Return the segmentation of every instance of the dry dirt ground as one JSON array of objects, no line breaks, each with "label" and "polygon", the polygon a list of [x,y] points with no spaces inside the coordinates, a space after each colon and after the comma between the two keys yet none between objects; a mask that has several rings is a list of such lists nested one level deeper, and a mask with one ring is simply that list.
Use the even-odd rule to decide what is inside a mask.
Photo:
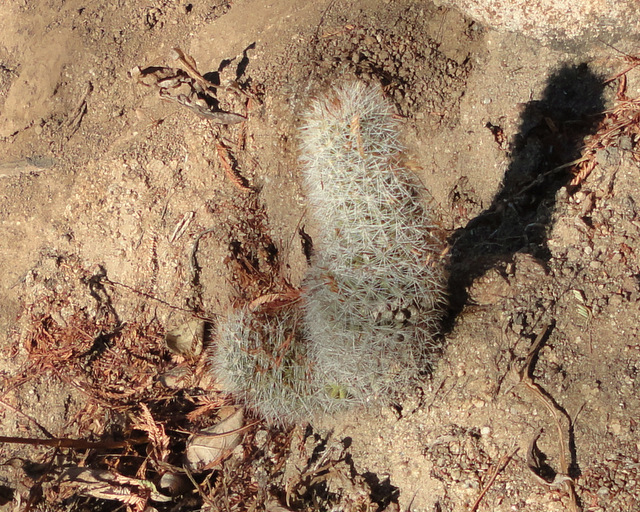
[{"label": "dry dirt ground", "polygon": [[[156,0],[7,0],[0,5],[0,276],[0,434],[7,437],[100,441],[105,445],[46,446],[3,443],[0,448],[0,510],[192,510],[631,511],[640,509],[640,335],[640,203],[639,166],[640,74],[634,48],[602,46],[569,52],[515,35],[489,31],[456,12],[419,0],[209,0],[196,2]],[[433,372],[394,403],[318,419],[289,431],[269,429],[249,416],[241,447],[220,467],[161,482],[161,474],[178,475],[188,434],[216,423],[231,403],[203,380],[199,361],[174,355],[165,347],[164,334],[197,315],[212,324],[233,305],[298,287],[307,269],[304,232],[311,234],[297,161],[297,126],[309,98],[340,80],[380,83],[403,120],[403,136],[419,177],[430,192],[435,217],[448,234],[450,310],[442,330],[443,350]],[[238,87],[218,90],[218,108],[246,116],[240,124],[220,125],[175,102],[163,101],[157,89],[138,82],[131,70],[153,66],[180,67],[171,52],[176,46],[195,59],[200,72],[215,83],[235,83]],[[172,499],[163,502],[139,481],[151,482]],[[83,483],[75,470],[83,465],[97,482]],[[115,474],[138,479],[136,484],[104,480]],[[215,342],[207,325],[205,343]],[[146,431],[149,441],[135,444]]]}]

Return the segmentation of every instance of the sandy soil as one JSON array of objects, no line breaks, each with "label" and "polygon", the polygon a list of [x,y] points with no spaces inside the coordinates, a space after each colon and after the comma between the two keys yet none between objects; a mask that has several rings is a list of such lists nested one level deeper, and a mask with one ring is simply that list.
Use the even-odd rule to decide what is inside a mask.
[{"label": "sandy soil", "polygon": [[[170,503],[150,502],[158,510],[217,510],[628,511],[640,509],[639,403],[640,205],[638,142],[640,75],[630,48],[592,47],[568,53],[516,35],[489,31],[458,13],[425,2],[376,0],[298,2],[294,0],[187,1],[69,0],[65,2],[8,0],[0,5],[0,218],[3,226],[0,259],[0,435],[25,438],[126,439],[140,431],[145,406],[171,439],[163,460],[180,467],[187,433],[216,422],[225,399],[198,380],[199,363],[170,354],[163,334],[197,315],[213,322],[231,306],[298,287],[307,268],[302,231],[311,234],[297,161],[296,131],[308,98],[343,79],[380,83],[403,120],[403,136],[420,178],[430,193],[435,217],[449,235],[450,311],[443,327],[443,350],[434,372],[390,407],[381,406],[319,419],[284,433],[255,425],[225,467],[195,476],[202,489],[176,492]],[[58,476],[69,465],[111,470],[159,484],[158,457],[139,447],[85,450],[4,443],[0,448],[0,510],[115,510],[121,503],[86,496],[86,486],[65,487]],[[178,66],[171,53],[176,46],[195,59],[200,72],[215,83],[235,82],[239,87],[218,91],[218,108],[246,116],[246,122],[225,126],[202,117],[135,80],[135,67]],[[159,376],[177,367],[197,373],[169,388]],[[530,457],[537,434],[538,466]]]}]

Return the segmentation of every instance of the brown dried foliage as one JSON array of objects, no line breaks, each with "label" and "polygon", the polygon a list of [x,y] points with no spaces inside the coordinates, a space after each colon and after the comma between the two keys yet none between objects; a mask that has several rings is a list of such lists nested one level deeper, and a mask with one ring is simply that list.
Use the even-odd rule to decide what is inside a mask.
[{"label": "brown dried foliage", "polygon": [[50,371],[58,377],[97,401],[120,406],[140,400],[147,395],[162,359],[164,350],[161,344],[161,327],[156,324],[141,325],[132,323],[121,326],[109,325],[105,322],[101,325],[79,313],[69,319],[66,326],[59,325],[52,317],[53,313],[32,315],[29,323],[31,327],[24,339],[24,347],[29,355],[29,362],[13,385],[20,385],[30,379]]},{"label": "brown dried foliage", "polygon": [[[616,105],[611,109],[607,111],[595,134],[587,140],[582,158],[576,161],[572,171],[574,176],[570,184],[574,187],[581,185],[594,169],[597,162],[597,154],[601,149],[617,145],[620,138],[624,136],[630,137],[633,143],[637,143],[640,139],[640,97],[630,98],[626,95],[627,87],[627,81],[626,74],[632,67],[623,73],[615,76],[619,81],[618,90],[616,96]],[[640,154],[634,151],[633,157],[636,161],[640,161]]]},{"label": "brown dried foliage", "polygon": [[[164,426],[155,420],[148,406],[144,403],[140,403],[140,413],[137,421],[134,423],[133,428],[147,432],[149,441],[147,448],[147,453],[152,461],[155,468],[161,467],[161,463],[167,462],[169,455],[170,438],[166,434]],[[138,477],[143,479],[145,471],[142,470],[146,464],[143,464],[139,470]]]},{"label": "brown dried foliage", "polygon": [[244,192],[253,192],[253,189],[248,185],[247,181],[240,173],[237,162],[232,158],[230,150],[226,146],[219,142],[216,142],[216,149],[221,165],[230,181],[240,190]]}]

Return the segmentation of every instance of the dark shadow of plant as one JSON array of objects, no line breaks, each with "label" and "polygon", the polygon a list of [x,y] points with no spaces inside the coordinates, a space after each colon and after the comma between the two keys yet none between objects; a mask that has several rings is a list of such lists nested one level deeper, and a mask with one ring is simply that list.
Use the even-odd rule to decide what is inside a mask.
[{"label": "dark shadow of plant", "polygon": [[505,174],[499,191],[488,208],[455,232],[450,240],[451,244],[449,291],[451,304],[451,311],[447,323],[451,326],[455,318],[467,302],[467,288],[477,278],[501,262],[508,262],[516,252],[528,253],[543,262],[549,261],[550,254],[547,244],[547,235],[553,215],[557,191],[570,183],[571,175],[566,164],[579,158],[585,137],[594,133],[599,122],[603,118],[604,102],[603,96],[604,80],[592,72],[586,64],[576,66],[565,65],[549,77],[542,99],[528,102],[523,109],[519,130],[511,147],[511,162]]}]

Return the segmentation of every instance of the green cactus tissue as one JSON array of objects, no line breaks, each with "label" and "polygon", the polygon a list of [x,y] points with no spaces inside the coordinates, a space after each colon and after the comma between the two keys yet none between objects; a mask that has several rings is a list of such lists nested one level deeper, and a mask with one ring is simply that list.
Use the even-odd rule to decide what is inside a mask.
[{"label": "green cactus tissue", "polygon": [[211,367],[221,389],[232,394],[249,408],[255,410],[270,424],[289,424],[316,413],[319,407],[310,365],[307,356],[307,346],[301,335],[302,320],[300,308],[285,305],[276,312],[250,311],[247,307],[236,310],[218,325],[217,338],[210,357]]}]

